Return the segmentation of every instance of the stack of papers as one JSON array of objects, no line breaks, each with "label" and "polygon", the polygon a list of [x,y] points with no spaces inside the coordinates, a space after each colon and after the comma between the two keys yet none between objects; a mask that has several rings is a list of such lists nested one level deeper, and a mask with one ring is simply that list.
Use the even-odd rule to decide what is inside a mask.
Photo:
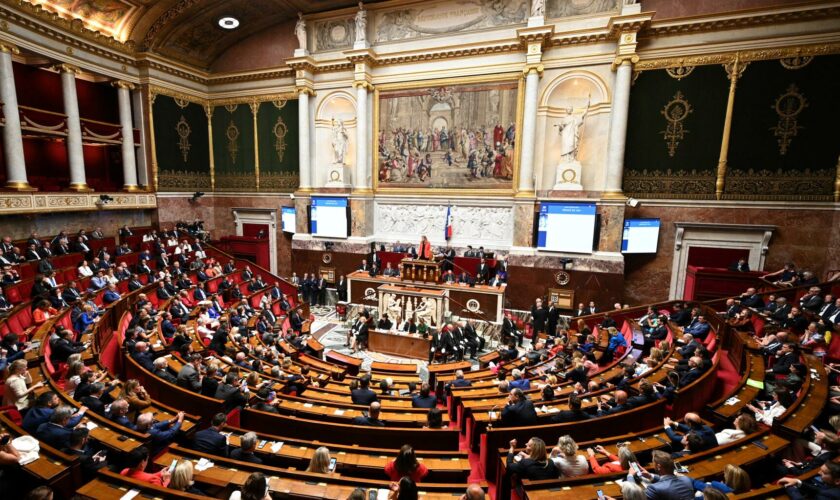
[{"label": "stack of papers", "polygon": [[738,397],[729,397],[724,404],[728,406],[735,405],[740,401]]},{"label": "stack of papers", "polygon": [[282,442],[276,442],[271,444],[271,450],[273,453],[277,453],[282,448],[284,443]]},{"label": "stack of papers", "polygon": [[213,467],[214,465],[213,461],[208,460],[205,458],[201,458],[197,463],[195,467],[197,471],[201,472]]},{"label": "stack of papers", "polygon": [[120,498],[120,500],[130,500],[137,496],[140,492],[140,490],[138,489],[131,489]]}]

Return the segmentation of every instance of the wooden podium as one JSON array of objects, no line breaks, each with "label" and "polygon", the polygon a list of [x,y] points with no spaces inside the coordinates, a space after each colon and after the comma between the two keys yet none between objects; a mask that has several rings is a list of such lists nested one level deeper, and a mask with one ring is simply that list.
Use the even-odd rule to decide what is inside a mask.
[{"label": "wooden podium", "polygon": [[409,281],[427,283],[438,283],[441,278],[440,262],[416,259],[403,259],[400,264],[401,266],[401,277],[403,281]]}]

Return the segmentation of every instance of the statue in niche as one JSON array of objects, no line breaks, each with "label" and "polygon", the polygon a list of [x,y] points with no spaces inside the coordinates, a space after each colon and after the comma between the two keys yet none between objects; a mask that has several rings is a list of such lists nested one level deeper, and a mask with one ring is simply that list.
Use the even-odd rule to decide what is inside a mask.
[{"label": "statue in niche", "polygon": [[348,135],[342,119],[337,120],[333,118],[331,121],[332,127],[332,134],[333,136],[332,145],[334,157],[334,163],[342,165],[344,164],[348,145]]},{"label": "statue in niche", "polygon": [[298,14],[298,20],[295,26],[295,34],[298,40],[300,50],[307,51],[307,45],[306,24],[303,15],[300,11]]},{"label": "statue in niche", "polygon": [[531,9],[531,16],[536,17],[545,17],[545,0],[532,0]]},{"label": "statue in niche", "polygon": [[366,33],[367,15],[365,9],[364,11],[363,2],[358,2],[359,10],[355,17],[356,30],[355,35],[355,43],[366,43]]},{"label": "statue in niche", "polygon": [[576,113],[572,107],[567,108],[568,117],[564,121],[557,125],[560,136],[560,144],[561,162],[572,162],[577,161],[581,134],[583,125],[589,111],[591,100],[591,95],[584,109]]}]

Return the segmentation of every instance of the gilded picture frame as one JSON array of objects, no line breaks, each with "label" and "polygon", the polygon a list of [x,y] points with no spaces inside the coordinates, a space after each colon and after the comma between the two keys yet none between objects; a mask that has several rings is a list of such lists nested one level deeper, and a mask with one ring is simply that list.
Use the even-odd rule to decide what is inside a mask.
[{"label": "gilded picture frame", "polygon": [[[520,151],[518,147],[521,137],[523,104],[524,98],[524,79],[520,72],[459,78],[448,78],[377,85],[374,92],[373,129],[371,148],[371,172],[374,192],[386,194],[407,194],[452,195],[456,189],[459,195],[509,196],[515,194],[519,176],[519,161]],[[515,93],[515,108],[509,117],[514,125],[514,137],[510,161],[512,166],[509,182],[497,183],[500,187],[484,185],[480,187],[471,187],[467,181],[445,186],[430,186],[422,182],[390,182],[382,179],[383,156],[380,150],[380,135],[383,125],[380,115],[382,109],[383,99],[387,100],[396,91],[427,91],[432,94],[443,89],[449,89],[457,92],[466,85],[475,88],[485,86],[489,90],[496,86],[512,86]],[[466,179],[470,170],[466,167],[467,159],[462,158],[464,171],[461,175]],[[505,117],[498,116],[500,124]],[[491,126],[486,134],[493,132]]]}]

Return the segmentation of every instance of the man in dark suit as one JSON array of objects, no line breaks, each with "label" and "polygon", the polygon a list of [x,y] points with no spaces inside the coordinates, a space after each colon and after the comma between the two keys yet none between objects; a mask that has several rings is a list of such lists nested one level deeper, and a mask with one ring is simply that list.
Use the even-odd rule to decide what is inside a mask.
[{"label": "man in dark suit", "polygon": [[223,413],[217,413],[212,419],[211,426],[206,429],[196,432],[193,441],[193,449],[215,455],[224,457],[228,456],[228,450],[227,437],[221,434],[226,424],[226,415]]},{"label": "man in dark suit", "polygon": [[360,388],[351,391],[351,400],[354,405],[369,405],[378,399],[376,393],[370,389],[370,378],[364,375],[359,381]]},{"label": "man in dark suit", "polygon": [[679,326],[686,326],[690,323],[691,319],[691,313],[684,305],[679,303],[675,303],[672,308],[673,310],[670,315],[669,320]]},{"label": "man in dark suit", "polygon": [[462,327],[465,345],[470,351],[470,357],[475,359],[478,351],[484,349],[485,339],[478,335],[473,325],[468,322],[462,322]]},{"label": "man in dark suit", "polygon": [[560,310],[555,303],[550,303],[547,311],[546,326],[546,333],[550,336],[556,336],[557,332],[557,327],[559,320],[560,314]]},{"label": "man in dark suit", "polygon": [[[56,393],[51,391],[47,391],[39,395],[36,399],[33,407],[28,410],[25,415],[22,422],[21,427],[30,434],[34,434],[40,425],[49,422],[60,402]],[[83,407],[75,414],[71,416],[67,423],[67,427],[71,428],[76,426],[80,422],[86,411]]]},{"label": "man in dark suit", "polygon": [[513,322],[509,314],[506,314],[503,320],[502,329],[502,341],[506,342],[510,339],[516,340],[517,344],[521,347],[523,343],[523,334],[517,330],[516,326]]},{"label": "man in dark suit", "polygon": [[596,307],[596,305],[594,301],[590,301],[588,306],[586,309],[586,314],[595,314],[601,310]]},{"label": "man in dark suit", "polygon": [[178,373],[177,380],[177,385],[195,392],[199,392],[201,388],[201,377],[199,369],[200,369],[202,359],[200,354],[192,354],[189,359],[189,363],[185,364]]},{"label": "man in dark suit", "polygon": [[412,408],[432,408],[436,407],[437,401],[436,397],[430,394],[430,388],[429,384],[424,382],[421,386],[419,394],[413,396],[412,401]]},{"label": "man in dark suit", "polygon": [[647,472],[642,472],[643,476],[652,481],[647,487],[645,493],[647,499],[654,500],[664,500],[692,498],[694,494],[692,479],[687,476],[678,476],[674,475],[674,461],[670,454],[660,450],[653,451],[653,459],[655,474]]},{"label": "man in dark suit", "polygon": [[800,308],[813,313],[819,312],[823,305],[823,299],[819,295],[821,291],[819,287],[811,287],[806,294],[801,297],[799,302]]},{"label": "man in dark suit", "polygon": [[256,448],[258,439],[256,434],[252,432],[248,432],[240,438],[240,447],[231,451],[230,458],[236,460],[257,464],[262,464],[264,461],[255,455]]},{"label": "man in dark suit", "polygon": [[557,423],[574,422],[591,419],[593,416],[581,409],[582,403],[581,399],[576,395],[571,395],[568,402],[570,410],[562,410],[552,416],[552,422]]},{"label": "man in dark suit", "polygon": [[583,303],[579,303],[577,309],[574,311],[573,316],[576,317],[584,316],[584,315],[588,314],[584,304]]},{"label": "man in dark suit", "polygon": [[354,425],[384,427],[385,426],[385,422],[379,419],[381,407],[380,402],[376,401],[370,404],[367,415],[362,415],[355,417],[352,421]]},{"label": "man in dark suit", "polygon": [[104,450],[96,453],[88,446],[89,430],[85,427],[79,427],[71,432],[67,448],[61,450],[65,453],[72,456],[78,457],[82,473],[82,477],[86,482],[92,479],[96,476],[97,471],[108,466]]},{"label": "man in dark suit", "polygon": [[622,390],[617,390],[614,394],[614,404],[611,406],[605,404],[598,400],[597,409],[597,415],[600,416],[610,415],[631,409],[631,407],[627,402],[628,396],[626,392]]},{"label": "man in dark suit", "polygon": [[341,275],[338,282],[336,286],[338,299],[339,302],[347,302],[347,282],[345,276]]},{"label": "man in dark suit", "polygon": [[111,283],[107,287],[102,299],[104,304],[107,305],[114,303],[120,300],[121,297],[117,289],[115,284]]},{"label": "man in dark suit", "polygon": [[534,425],[537,423],[537,415],[532,401],[526,397],[522,390],[516,388],[510,391],[508,402],[501,414],[501,426],[506,427],[514,427]]},{"label": "man in dark suit", "polygon": [[795,344],[789,342],[782,344],[777,353],[775,361],[770,369],[766,370],[767,374],[786,375],[790,372],[790,367],[798,361]]},{"label": "man in dark suit", "polygon": [[103,394],[105,394],[106,386],[100,382],[96,382],[90,385],[89,394],[78,398],[79,402],[90,410],[97,414],[104,416],[106,415],[106,403],[102,398]]},{"label": "man in dark suit", "polygon": [[464,271],[462,271],[458,276],[457,282],[460,284],[465,284],[469,285],[473,283],[473,281],[469,274]]},{"label": "man in dark suit", "polygon": [[702,367],[703,363],[703,359],[698,356],[692,356],[688,362],[688,371],[683,374],[680,379],[680,387],[684,387],[689,384],[700,378],[704,371]]},{"label": "man in dark suit", "polygon": [[131,354],[132,358],[145,369],[151,372],[154,370],[153,362],[154,358],[148,350],[148,343],[140,341],[135,343],[134,350]]},{"label": "man in dark suit", "polygon": [[796,478],[786,477],[779,480],[778,484],[785,486],[787,495],[793,500],[802,500],[806,498],[810,498],[818,500],[833,500],[840,499],[840,464],[832,462],[827,462],[822,465],[819,470],[819,477],[814,477],[805,481]]},{"label": "man in dark suit", "polygon": [[489,267],[486,262],[482,257],[476,271],[476,280],[478,284],[486,284],[489,280],[489,276],[490,272]]},{"label": "man in dark suit", "polygon": [[39,440],[57,449],[63,449],[69,445],[70,438],[72,431],[72,426],[68,426],[74,413],[74,409],[69,406],[60,406],[53,411],[48,421],[39,425],[35,433],[35,437]]},{"label": "man in dark suit", "polygon": [[688,326],[684,327],[684,334],[691,334],[695,338],[701,341],[705,340],[706,336],[710,333],[711,329],[710,325],[706,320],[704,315],[699,315],[694,322]]},{"label": "man in dark suit", "polygon": [[544,305],[541,298],[537,298],[531,309],[531,322],[534,334],[534,338],[535,340],[538,333],[545,333],[546,322],[548,315],[548,310]]},{"label": "man in dark suit", "polygon": [[441,264],[441,268],[444,272],[449,271],[454,269],[454,260],[456,256],[456,253],[454,249],[453,250],[449,244],[443,252],[444,259]]}]

